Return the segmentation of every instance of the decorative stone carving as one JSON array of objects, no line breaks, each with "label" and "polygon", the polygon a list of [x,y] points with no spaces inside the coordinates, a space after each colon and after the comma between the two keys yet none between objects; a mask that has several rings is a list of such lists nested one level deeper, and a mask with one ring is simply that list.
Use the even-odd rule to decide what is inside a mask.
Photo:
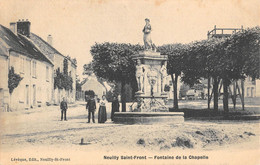
[{"label": "decorative stone carving", "polygon": [[155,69],[151,67],[149,72],[147,73],[147,77],[150,85],[151,87],[151,94],[152,98],[154,94],[153,88],[154,90],[154,86],[159,82],[157,82],[158,76],[158,71]]},{"label": "decorative stone carving", "polygon": [[142,65],[140,60],[137,60],[136,72],[136,76],[138,87],[138,92],[143,92],[144,90],[144,82],[145,68],[143,64]]},{"label": "decorative stone carving", "polygon": [[165,61],[160,70],[161,76],[161,92],[164,92],[165,83],[167,75],[167,70],[166,63]]}]

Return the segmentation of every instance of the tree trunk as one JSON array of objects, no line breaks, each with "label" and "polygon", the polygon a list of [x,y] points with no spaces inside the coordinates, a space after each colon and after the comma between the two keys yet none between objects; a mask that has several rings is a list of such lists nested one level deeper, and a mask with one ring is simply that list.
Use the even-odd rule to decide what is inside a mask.
[{"label": "tree trunk", "polygon": [[214,100],[214,111],[218,111],[218,88],[219,82],[217,78],[213,78],[213,86]]},{"label": "tree trunk", "polygon": [[174,109],[177,110],[178,110],[178,98],[177,91],[178,93],[177,87],[178,75],[175,74],[175,79],[173,83],[174,89]]},{"label": "tree trunk", "polygon": [[126,112],[126,102],[125,87],[125,82],[126,81],[122,80],[121,85],[121,96],[122,108],[122,112]]},{"label": "tree trunk", "polygon": [[228,104],[228,95],[229,95],[228,91],[228,87],[229,85],[228,80],[224,79],[223,80],[223,93],[224,91],[223,100],[223,104],[224,112],[228,112],[229,111]]},{"label": "tree trunk", "polygon": [[233,85],[233,94],[234,92],[232,99],[233,103],[233,107],[235,111],[236,109],[236,99],[237,95],[236,88],[236,84],[234,80]]},{"label": "tree trunk", "polygon": [[211,102],[210,95],[210,77],[208,77],[208,110],[210,110],[210,100]]},{"label": "tree trunk", "polygon": [[242,110],[245,110],[244,95],[244,80],[241,79],[241,99],[242,97],[241,101],[242,105]]},{"label": "tree trunk", "polygon": [[176,111],[178,109],[178,105],[177,90],[177,84],[178,76],[175,75],[174,77],[172,73],[171,75],[173,90],[173,106]]}]

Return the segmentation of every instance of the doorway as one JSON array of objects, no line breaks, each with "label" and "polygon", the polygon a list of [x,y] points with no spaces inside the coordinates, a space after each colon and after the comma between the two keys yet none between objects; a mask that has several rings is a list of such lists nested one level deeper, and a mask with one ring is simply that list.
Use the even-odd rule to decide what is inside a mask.
[{"label": "doorway", "polygon": [[26,85],[25,93],[26,97],[26,108],[29,108],[29,85]]},{"label": "doorway", "polygon": [[36,85],[33,85],[33,106],[36,106]]}]

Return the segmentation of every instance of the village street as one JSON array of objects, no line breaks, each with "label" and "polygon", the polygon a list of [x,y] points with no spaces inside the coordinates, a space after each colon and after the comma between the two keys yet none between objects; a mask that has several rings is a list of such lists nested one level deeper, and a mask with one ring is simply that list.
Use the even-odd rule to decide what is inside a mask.
[{"label": "village street", "polygon": [[[203,121],[189,120],[182,124],[152,125],[125,125],[112,123],[110,119],[110,106],[108,106],[108,121],[104,124],[92,123],[87,123],[87,112],[84,105],[79,103],[71,105],[68,110],[67,117],[68,121],[60,121],[60,113],[59,106],[50,106],[24,111],[19,111],[10,113],[6,112],[1,114],[1,145],[2,155],[6,154],[11,157],[14,150],[18,153],[27,154],[27,156],[48,156],[58,154],[57,151],[61,150],[71,156],[75,151],[79,152],[78,156],[85,152],[91,152],[88,155],[100,153],[118,153],[123,154],[136,153],[160,153],[175,154],[184,152],[188,154],[192,153],[214,155],[218,152],[228,151],[234,149],[240,148],[244,152],[252,152],[255,154],[259,153],[259,121],[246,121],[242,122],[232,121]],[[80,145],[81,137],[84,141],[84,145]],[[237,153],[230,152],[233,154],[240,154],[236,151]],[[55,150],[55,154],[51,152]]]}]

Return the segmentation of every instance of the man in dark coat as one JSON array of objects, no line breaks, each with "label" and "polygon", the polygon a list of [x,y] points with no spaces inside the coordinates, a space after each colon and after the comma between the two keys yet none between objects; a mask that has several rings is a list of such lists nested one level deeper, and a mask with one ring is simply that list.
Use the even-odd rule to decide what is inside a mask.
[{"label": "man in dark coat", "polygon": [[61,103],[60,102],[61,116],[61,122],[63,120],[63,116],[64,116],[64,120],[67,121],[66,116],[66,112],[68,108],[67,103],[65,100],[64,96],[63,99]]},{"label": "man in dark coat", "polygon": [[94,115],[96,108],[96,103],[94,97],[95,96],[91,96],[87,103],[86,108],[87,110],[88,108],[88,123],[90,123],[91,113],[92,115],[92,119],[93,123],[95,123],[95,119]]},{"label": "man in dark coat", "polygon": [[114,114],[115,112],[119,112],[119,109],[120,105],[118,99],[115,95],[113,98],[112,104],[111,117],[112,122],[114,119]]}]

